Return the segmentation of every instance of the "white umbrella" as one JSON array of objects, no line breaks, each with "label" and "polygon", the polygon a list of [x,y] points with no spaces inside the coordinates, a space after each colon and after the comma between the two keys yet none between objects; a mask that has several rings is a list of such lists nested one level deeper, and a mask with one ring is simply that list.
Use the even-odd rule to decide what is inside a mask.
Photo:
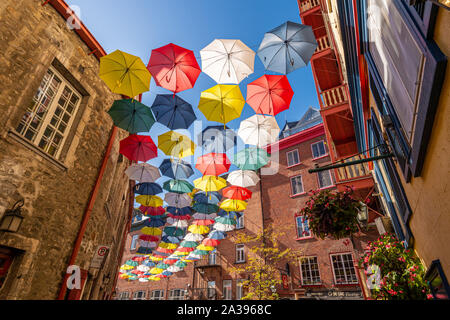
[{"label": "white umbrella", "polygon": [[277,141],[280,133],[280,129],[274,116],[267,116],[256,114],[241,122],[238,132],[239,137],[240,136],[244,143],[261,147],[271,144]]},{"label": "white umbrella", "polygon": [[150,270],[150,267],[149,267],[145,265],[139,265],[137,268],[138,271],[146,272]]},{"label": "white umbrella", "polygon": [[129,178],[130,179],[139,181],[140,183],[149,182],[153,182],[159,178],[162,177],[158,168],[147,163],[139,163],[137,164],[133,164],[129,167],[127,169],[125,172]]},{"label": "white umbrella", "polygon": [[247,188],[248,187],[254,186],[258,183],[260,179],[257,174],[253,171],[249,170],[238,170],[231,172],[228,176],[227,180],[231,185],[243,187]]},{"label": "white umbrella", "polygon": [[167,223],[174,227],[181,228],[187,228],[189,224],[187,220],[182,220],[174,219],[170,217],[167,219]]},{"label": "white umbrella", "polygon": [[166,269],[166,270],[173,273],[179,272],[183,270],[184,268],[179,267],[174,265],[171,266]]},{"label": "white umbrella", "polygon": [[202,63],[202,71],[207,74],[219,84],[238,84],[249,75],[253,73],[254,71],[255,52],[248,47],[240,40],[228,39],[216,39],[200,51]]},{"label": "white umbrella", "polygon": [[214,229],[220,231],[226,232],[231,231],[235,229],[235,225],[232,225],[224,224],[216,222],[213,226]]},{"label": "white umbrella", "polygon": [[184,238],[185,241],[195,241],[195,242],[203,240],[204,237],[200,234],[188,233]]},{"label": "white umbrella", "polygon": [[152,241],[140,240],[140,246],[146,248],[156,248],[157,246],[157,242]]},{"label": "white umbrella", "polygon": [[177,208],[181,208],[186,207],[191,205],[192,200],[189,195],[185,193],[181,194],[169,192],[165,194],[164,200],[169,204],[167,205],[172,206]]}]

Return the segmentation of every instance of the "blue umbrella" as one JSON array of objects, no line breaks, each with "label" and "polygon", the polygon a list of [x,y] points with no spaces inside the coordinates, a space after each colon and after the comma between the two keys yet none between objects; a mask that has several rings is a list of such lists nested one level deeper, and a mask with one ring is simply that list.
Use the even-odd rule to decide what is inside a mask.
[{"label": "blue umbrella", "polygon": [[192,207],[192,210],[197,212],[204,213],[208,214],[217,212],[219,210],[219,206],[218,205],[205,203],[196,202]]},{"label": "blue umbrella", "polygon": [[198,203],[202,203],[213,204],[217,205],[221,200],[222,196],[219,192],[215,191],[207,192],[203,191],[199,191],[194,195],[193,200]]},{"label": "blue umbrella", "polygon": [[155,227],[157,228],[165,225],[165,220],[153,217],[150,219],[148,219],[143,222],[143,225],[147,227]]},{"label": "blue umbrella", "polygon": [[172,206],[168,206],[166,209],[166,211],[175,216],[190,215],[192,215],[192,211],[191,207],[189,207],[177,208]]},{"label": "blue umbrella", "polygon": [[308,26],[288,21],[266,33],[258,50],[257,53],[264,65],[266,70],[287,74],[299,68],[307,65],[315,51],[318,45],[311,26]]},{"label": "blue umbrella", "polygon": [[203,149],[203,154],[212,153],[224,153],[235,146],[237,143],[237,137],[235,132],[227,127],[221,126],[209,126],[205,128],[199,136],[199,144],[201,144]]},{"label": "blue umbrella", "polygon": [[224,232],[216,230],[212,230],[208,235],[207,238],[218,240],[222,240],[226,238],[227,236],[228,235]]},{"label": "blue umbrella", "polygon": [[232,211],[228,212],[224,210],[221,209],[217,214],[218,216],[223,217],[236,219],[240,217],[242,214],[239,212]]},{"label": "blue umbrella", "polygon": [[134,189],[134,193],[142,195],[155,195],[163,192],[163,191],[160,185],[155,183],[146,182],[144,183],[140,183],[135,185],[133,191]]},{"label": "blue umbrella", "polygon": [[156,264],[154,262],[147,259],[148,260],[144,260],[142,264],[149,267],[154,267]]},{"label": "blue umbrella", "polygon": [[166,270],[161,273],[161,274],[165,276],[169,276],[173,275],[173,273],[169,271]]},{"label": "blue umbrella", "polygon": [[194,111],[191,105],[179,97],[175,95],[169,94],[160,94],[157,95],[151,108],[158,122],[168,127],[173,130],[176,129],[187,129],[196,119]]},{"label": "blue umbrella", "polygon": [[139,247],[137,251],[137,253],[142,254],[150,254],[152,253],[152,249],[150,248],[143,247]]},{"label": "blue umbrella", "polygon": [[159,167],[159,169],[163,175],[169,177],[173,179],[187,179],[194,174],[194,172],[191,165],[188,163],[180,159],[176,160],[166,159],[165,158]]},{"label": "blue umbrella", "polygon": [[180,243],[181,240],[177,237],[176,236],[172,236],[164,235],[161,240],[163,241],[161,242],[171,243],[175,244]]}]

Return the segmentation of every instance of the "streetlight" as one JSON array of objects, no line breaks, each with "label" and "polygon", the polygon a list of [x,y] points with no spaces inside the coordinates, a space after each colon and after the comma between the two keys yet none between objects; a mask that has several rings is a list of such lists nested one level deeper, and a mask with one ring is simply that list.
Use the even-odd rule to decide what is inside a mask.
[{"label": "streetlight", "polygon": [[360,202],[361,206],[361,208],[358,213],[357,216],[358,221],[365,225],[367,223],[368,219],[368,208],[366,204],[362,202]]},{"label": "streetlight", "polygon": [[17,232],[21,225],[24,218],[24,217],[21,213],[21,208],[22,208],[24,204],[24,200],[22,199],[18,201],[17,201],[12,208],[13,209],[8,209],[6,210],[0,223],[0,231],[10,232],[13,233]]}]

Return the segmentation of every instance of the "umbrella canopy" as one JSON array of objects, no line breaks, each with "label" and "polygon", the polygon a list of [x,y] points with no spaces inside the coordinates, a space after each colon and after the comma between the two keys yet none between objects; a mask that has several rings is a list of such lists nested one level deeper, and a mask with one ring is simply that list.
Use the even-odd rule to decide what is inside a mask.
[{"label": "umbrella canopy", "polygon": [[99,77],[103,80],[113,93],[121,94],[126,96],[132,98],[144,92],[149,91],[151,75],[140,58],[118,50],[100,58],[100,64]]},{"label": "umbrella canopy", "polygon": [[132,134],[140,132],[148,132],[151,128],[155,122],[155,120],[151,110],[143,104],[133,99],[125,99],[121,100],[116,100],[108,112],[110,115],[114,123],[114,125],[127,131]]},{"label": "umbrella canopy", "polygon": [[252,82],[247,85],[247,95],[246,102],[254,109],[257,114],[265,114],[274,116],[283,111],[289,108],[294,93],[286,76],[284,75],[263,75],[263,76]]},{"label": "umbrella canopy", "polygon": [[198,191],[194,196],[193,199],[196,203],[216,204],[221,201],[222,197],[220,193],[215,191],[213,192]]},{"label": "umbrella canopy", "polygon": [[158,122],[172,129],[186,129],[197,119],[193,109],[191,105],[176,95],[164,94],[157,95],[151,108]]},{"label": "umbrella canopy", "polygon": [[203,245],[208,246],[215,247],[219,245],[221,241],[222,240],[217,240],[209,238],[205,238],[202,242]]},{"label": "umbrella canopy", "polygon": [[197,255],[204,256],[209,254],[211,252],[206,250],[201,250],[197,249],[195,250],[190,254],[193,255]]},{"label": "umbrella canopy", "polygon": [[224,217],[217,217],[215,220],[215,222],[225,224],[232,225],[236,225],[237,223],[235,219],[234,218]]},{"label": "umbrella canopy", "polygon": [[119,152],[130,160],[133,161],[141,161],[145,162],[158,156],[157,148],[150,136],[136,135],[131,135],[126,138],[120,141],[120,148]]},{"label": "umbrella canopy", "polygon": [[237,186],[231,186],[222,190],[222,193],[224,197],[232,199],[241,200],[245,201],[250,199],[252,195],[252,193],[249,189]]},{"label": "umbrella canopy", "polygon": [[218,216],[223,217],[230,218],[235,220],[242,216],[242,213],[234,211],[226,211],[222,209],[221,209],[218,214]]},{"label": "umbrella canopy", "polygon": [[265,34],[257,53],[264,65],[266,70],[287,74],[299,68],[307,65],[315,51],[317,47],[317,43],[311,26],[299,24],[288,21]]},{"label": "umbrella canopy", "polygon": [[141,229],[141,233],[145,235],[156,236],[158,236],[162,234],[162,232],[159,228],[151,227],[144,227]]},{"label": "umbrella canopy", "polygon": [[[160,242],[159,245],[159,247],[166,249],[172,249],[172,250],[177,248],[178,247],[177,243],[167,242]],[[164,241],[165,236],[164,238],[163,236],[162,241]]]},{"label": "umbrella canopy", "polygon": [[192,233],[188,233],[184,238],[185,241],[195,241],[195,242],[203,240],[204,237],[200,234]]},{"label": "umbrella canopy", "polygon": [[173,216],[176,217],[180,216],[191,215],[192,214],[192,210],[189,206],[181,208],[171,207],[173,206],[169,206],[165,209]]},{"label": "umbrella canopy", "polygon": [[187,260],[193,261],[202,259],[202,256],[197,254],[191,254],[193,253],[189,254],[186,258],[183,259],[187,261],[189,261]]},{"label": "umbrella canopy", "polygon": [[157,85],[175,93],[189,89],[193,87],[201,71],[193,51],[184,48],[171,43],[167,45],[153,50],[147,68],[154,78]]},{"label": "umbrella canopy", "polygon": [[210,230],[210,228],[204,225],[195,225],[193,224],[189,226],[188,231],[195,234],[205,234],[209,232]]},{"label": "umbrella canopy", "polygon": [[211,219],[213,219],[218,216],[217,215],[216,213],[209,213],[211,214],[205,213],[196,213],[192,216],[194,220],[195,219],[200,220]]},{"label": "umbrella canopy", "polygon": [[208,226],[213,224],[216,222],[212,219],[205,219],[203,220],[194,220],[192,223],[192,225],[201,226]]},{"label": "umbrella canopy", "polygon": [[136,193],[142,195],[155,195],[163,192],[163,191],[159,184],[148,182],[144,183],[140,183],[135,185],[133,189],[134,193]]},{"label": "umbrella canopy", "polygon": [[194,174],[192,167],[190,164],[180,159],[164,159],[159,168],[162,174],[173,179],[187,179]]},{"label": "umbrella canopy", "polygon": [[197,158],[197,162],[195,167],[203,174],[201,175],[207,175],[218,176],[228,171],[231,165],[230,161],[225,153],[210,153]]},{"label": "umbrella canopy", "polygon": [[168,226],[164,228],[164,234],[170,236],[181,237],[185,235],[185,231],[181,228],[176,227],[172,226]]},{"label": "umbrella canopy", "polygon": [[143,222],[143,225],[149,227],[155,227],[157,228],[165,225],[165,221],[163,219],[159,219],[154,217],[152,219],[148,219]]},{"label": "umbrella canopy", "polygon": [[199,203],[196,202],[192,207],[193,211],[200,213],[203,213],[208,214],[217,212],[219,210],[219,206],[215,204]]},{"label": "umbrella canopy", "polygon": [[240,40],[228,39],[216,39],[200,51],[202,63],[202,71],[211,77],[218,83],[229,83],[238,84],[246,77],[254,72],[254,68],[255,52],[248,47]]},{"label": "umbrella canopy", "polygon": [[192,200],[189,196],[188,194],[184,193],[183,194],[170,192],[166,193],[164,199],[167,204],[174,207],[179,208],[190,206]]},{"label": "umbrella canopy", "polygon": [[226,211],[242,211],[246,209],[247,205],[247,204],[245,201],[232,199],[227,199],[221,203],[220,208]]},{"label": "umbrella canopy", "polygon": [[219,122],[225,124],[230,121],[240,117],[245,103],[245,101],[239,88],[237,85],[221,85],[219,84],[201,93],[200,101],[198,107],[205,116],[207,120]]},{"label": "umbrella canopy", "polygon": [[224,224],[216,222],[213,226],[213,228],[219,231],[225,232],[232,231],[236,228],[236,226],[231,224]]},{"label": "umbrella canopy", "polygon": [[260,115],[256,114],[241,122],[238,132],[238,134],[244,143],[261,147],[271,144],[277,141],[280,133],[280,129],[275,118],[276,117]]},{"label": "umbrella canopy", "polygon": [[232,172],[228,175],[227,180],[231,185],[243,187],[247,187],[256,186],[260,179],[257,174],[253,171],[249,170],[237,170]]},{"label": "umbrella canopy", "polygon": [[174,131],[170,131],[163,134],[158,137],[158,148],[162,150],[167,156],[182,158],[193,155],[196,147],[195,143],[190,140],[189,137]]},{"label": "umbrella canopy", "polygon": [[160,216],[164,214],[165,213],[165,209],[162,207],[161,206],[157,207],[149,207],[142,205],[139,208],[139,209],[144,215],[149,216]]},{"label": "umbrella canopy", "polygon": [[180,243],[180,247],[184,247],[193,248],[197,247],[198,243],[195,241],[183,241]]},{"label": "umbrella canopy", "polygon": [[222,240],[226,238],[227,234],[223,232],[216,230],[214,230],[210,232],[207,238],[212,239],[218,240]]},{"label": "umbrella canopy", "polygon": [[168,181],[166,181],[163,185],[163,189],[173,193],[188,193],[193,191],[194,187],[188,182],[184,180],[180,180],[172,179]]},{"label": "umbrella canopy", "polygon": [[133,260],[130,259],[128,260],[123,264],[126,265],[130,266],[135,267],[139,265],[139,263]]},{"label": "umbrella canopy", "polygon": [[198,250],[207,251],[212,251],[216,248],[213,246],[208,246],[202,243],[201,245],[200,243],[199,247],[198,245],[196,249]]},{"label": "umbrella canopy", "polygon": [[264,150],[259,148],[254,147],[250,147],[242,150],[235,154],[233,163],[238,167],[243,170],[257,170],[262,167],[266,165],[269,161],[269,157],[268,153]]},{"label": "umbrella canopy", "polygon": [[179,228],[184,228],[188,227],[189,224],[187,220],[181,220],[170,218],[168,218],[166,222],[172,226]]},{"label": "umbrella canopy", "polygon": [[143,206],[152,207],[161,207],[163,204],[163,200],[159,196],[153,195],[140,195],[136,197],[136,202],[143,205]]},{"label": "umbrella canopy", "polygon": [[222,178],[214,176],[208,175],[206,175],[202,177],[193,181],[196,188],[200,189],[207,192],[212,191],[218,191],[227,186],[227,185],[226,181]]},{"label": "umbrella canopy", "polygon": [[236,145],[236,135],[234,131],[225,126],[207,126],[198,137],[203,149],[203,154],[212,153],[225,153]]},{"label": "umbrella canopy", "polygon": [[[181,220],[185,221],[186,220],[190,220],[191,218],[190,214],[182,215],[174,215],[170,213],[168,215],[168,222],[170,218],[171,219],[172,219],[180,221]],[[192,213],[191,209],[189,212]],[[189,206],[188,208],[190,209]]]},{"label": "umbrella canopy", "polygon": [[[161,232],[158,234],[155,233],[157,232],[152,232],[156,234],[155,235],[148,234],[144,234],[144,233],[141,229],[142,234],[139,235],[139,239],[142,241],[151,242],[157,242],[159,239],[160,238],[156,236],[162,233]],[[159,229],[155,228],[156,229],[160,231]],[[149,231],[151,230],[146,230]]]},{"label": "umbrella canopy", "polygon": [[157,179],[161,177],[161,175],[158,169],[158,168],[147,163],[140,163],[136,164],[132,164],[130,167],[129,166],[125,172],[128,177],[132,180],[136,180],[142,183],[147,182],[153,182],[157,180]]}]

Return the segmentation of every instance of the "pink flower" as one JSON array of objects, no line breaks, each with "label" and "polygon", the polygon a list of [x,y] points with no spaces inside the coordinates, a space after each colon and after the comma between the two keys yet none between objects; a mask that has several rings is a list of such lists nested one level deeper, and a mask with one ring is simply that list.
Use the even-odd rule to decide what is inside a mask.
[{"label": "pink flower", "polygon": [[427,294],[427,299],[433,299],[433,295],[431,294]]}]

